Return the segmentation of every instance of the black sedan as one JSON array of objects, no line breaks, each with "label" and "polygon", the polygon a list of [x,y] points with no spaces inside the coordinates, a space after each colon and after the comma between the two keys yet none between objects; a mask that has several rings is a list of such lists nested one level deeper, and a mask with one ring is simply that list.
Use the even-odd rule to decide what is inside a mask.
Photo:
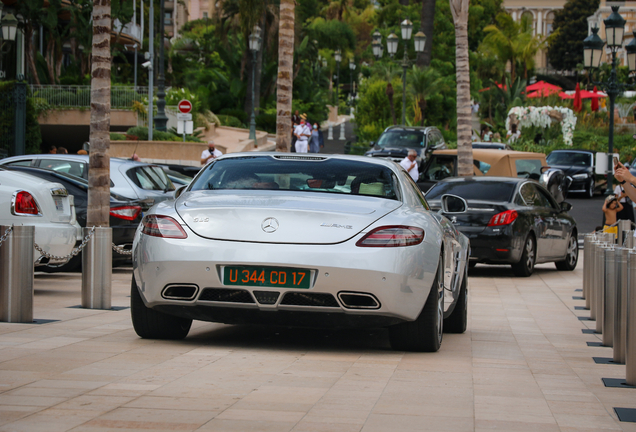
[{"label": "black sedan", "polygon": [[567,212],[572,208],[569,203],[564,202],[559,205],[545,188],[534,181],[522,178],[482,177],[465,177],[463,178],[450,178],[439,182],[427,192],[426,198],[432,208],[440,208],[440,200],[444,195],[451,194],[464,198],[468,204],[468,209],[465,213],[448,216],[458,229],[470,239],[471,248],[470,265],[473,266],[478,263],[493,264],[511,264],[514,272],[517,276],[531,276],[536,263],[555,262],[557,269],[570,271],[575,269],[578,259],[577,227],[575,221]]},{"label": "black sedan", "polygon": [[561,169],[567,176],[571,178],[571,183],[569,187],[569,192],[577,192],[584,193],[586,197],[592,198],[596,191],[601,191],[607,186],[607,177],[603,174],[596,174],[596,156],[597,152],[591,150],[570,149],[566,150],[554,150],[546,158],[548,165],[553,168]]},{"label": "black sedan", "polygon": [[[119,196],[111,192],[110,203],[110,217],[109,222],[112,229],[113,243],[125,249],[131,249],[135,231],[142,218],[141,205],[139,201]],[[4,170],[19,171],[48,181],[61,183],[74,198],[77,220],[81,227],[86,227],[88,196],[88,184],[86,180],[54,171],[32,167],[13,166],[0,168]],[[42,268],[43,271],[74,271],[81,267],[81,255],[77,255],[63,266],[54,268],[50,267]],[[113,266],[131,264],[131,256],[123,255],[113,251]]]}]

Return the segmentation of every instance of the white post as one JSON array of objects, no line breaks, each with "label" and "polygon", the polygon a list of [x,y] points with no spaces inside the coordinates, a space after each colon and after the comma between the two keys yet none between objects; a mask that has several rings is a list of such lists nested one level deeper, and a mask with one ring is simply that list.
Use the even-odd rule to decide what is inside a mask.
[{"label": "white post", "polygon": [[333,126],[330,121],[328,128],[328,140],[333,140]]},{"label": "white post", "polygon": [[339,140],[346,140],[345,133],[345,122],[342,122],[340,126],[340,135]]}]

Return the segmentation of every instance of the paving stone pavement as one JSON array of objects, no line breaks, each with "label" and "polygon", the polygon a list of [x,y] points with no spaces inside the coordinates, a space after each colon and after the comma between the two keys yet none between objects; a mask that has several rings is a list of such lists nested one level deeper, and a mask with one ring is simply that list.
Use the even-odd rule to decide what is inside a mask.
[{"label": "paving stone pavement", "polygon": [[[586,341],[601,341],[597,335],[581,332],[595,323],[578,320],[590,314],[574,307],[585,305],[576,289],[581,287],[582,264],[573,272],[557,272],[552,265],[540,265],[531,278],[515,278],[507,267],[477,266],[470,274],[469,330],[463,335],[445,335],[441,351],[435,354],[391,352],[385,330],[345,331],[234,326],[197,322],[184,341],[155,341],[138,339],[132,328],[129,309],[109,311],[79,309],[81,279],[79,274],[36,274],[34,316],[41,324],[0,324],[0,431],[242,431],[537,431],[636,431],[636,423],[619,423],[612,407],[636,408],[636,390],[604,388],[601,377],[625,378],[625,366],[595,364],[592,357],[611,357],[611,348],[587,346]],[[113,270],[113,306],[128,307],[131,273],[130,268]]]}]

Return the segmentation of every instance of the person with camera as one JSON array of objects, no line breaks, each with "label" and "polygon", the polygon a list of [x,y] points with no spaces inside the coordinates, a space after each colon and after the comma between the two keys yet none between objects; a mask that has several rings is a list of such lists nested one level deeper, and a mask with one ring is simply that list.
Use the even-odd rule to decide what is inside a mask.
[{"label": "person with camera", "polygon": [[208,141],[208,149],[204,150],[201,155],[201,165],[205,165],[210,161],[219,157],[223,155],[222,154],[218,149],[215,149],[215,144],[213,140],[209,140],[211,141]]}]

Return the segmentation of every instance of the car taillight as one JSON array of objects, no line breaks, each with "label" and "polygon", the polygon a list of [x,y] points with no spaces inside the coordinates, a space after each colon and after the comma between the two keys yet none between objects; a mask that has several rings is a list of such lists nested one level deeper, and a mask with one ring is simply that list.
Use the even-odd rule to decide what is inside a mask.
[{"label": "car taillight", "polygon": [[17,215],[38,215],[40,214],[38,206],[33,196],[28,192],[24,191],[20,191],[16,193],[13,206],[13,213]]},{"label": "car taillight", "polygon": [[154,215],[147,215],[142,220],[143,229],[142,233],[152,236],[164,238],[183,239],[187,238],[187,234],[176,220],[168,216]]},{"label": "car taillight", "polygon": [[114,217],[130,221],[132,221],[136,219],[141,211],[141,206],[121,206],[119,207],[115,207],[110,209],[110,215]]},{"label": "car taillight", "polygon": [[502,212],[495,215],[489,220],[488,226],[499,226],[511,224],[517,218],[518,214],[516,210],[509,210]]},{"label": "car taillight", "polygon": [[383,226],[373,230],[356,243],[356,246],[361,247],[399,247],[416,245],[422,242],[424,238],[424,230],[416,227],[402,226]]}]

